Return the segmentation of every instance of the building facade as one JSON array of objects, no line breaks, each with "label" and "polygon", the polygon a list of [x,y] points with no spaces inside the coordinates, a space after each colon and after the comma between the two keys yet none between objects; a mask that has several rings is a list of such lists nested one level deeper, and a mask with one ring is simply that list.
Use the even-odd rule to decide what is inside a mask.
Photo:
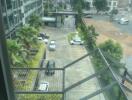
[{"label": "building facade", "polygon": [[43,10],[43,5],[42,0],[0,0],[1,4],[2,4],[1,9],[2,7],[2,12],[4,24],[4,26],[6,34],[8,34],[12,35],[13,31],[14,33],[16,29],[25,24],[27,24],[28,21],[31,15],[35,13],[35,14],[40,15],[44,14],[43,13],[42,8]]}]

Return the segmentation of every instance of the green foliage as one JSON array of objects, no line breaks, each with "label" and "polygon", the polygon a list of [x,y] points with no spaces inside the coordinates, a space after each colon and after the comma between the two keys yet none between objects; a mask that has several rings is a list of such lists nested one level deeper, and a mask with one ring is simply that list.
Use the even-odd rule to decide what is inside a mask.
[{"label": "green foliage", "polygon": [[[27,79],[26,78],[25,82],[23,86],[21,84],[20,86],[20,81],[19,80],[15,80],[15,87],[17,90],[28,90],[26,89],[31,90],[33,86],[30,84],[33,84],[34,81],[32,80],[36,79],[38,71],[37,73],[37,70],[34,71],[28,71],[27,75],[26,73]],[[30,60],[27,62],[30,68],[38,68],[41,60],[43,57],[45,50],[46,50],[44,44],[38,44],[40,45],[39,49],[37,53],[33,58],[34,59]],[[19,83],[18,86],[16,83]]]},{"label": "green foliage", "polygon": [[113,9],[110,13],[115,15],[118,14],[118,10],[117,9]]},{"label": "green foliage", "polygon": [[73,38],[75,35],[75,33],[69,33],[68,36],[68,42],[70,42]]},{"label": "green foliage", "polygon": [[33,49],[37,49],[38,47],[38,41],[37,37],[38,31],[32,27],[27,26],[23,26],[23,27],[19,29],[16,33],[16,38],[13,40],[9,39],[7,40],[8,46],[7,44],[8,48],[9,55],[11,66],[16,67],[29,67],[28,61],[32,59],[32,58],[30,54],[30,50]]},{"label": "green foliage", "polygon": [[82,30],[81,28],[83,35],[83,37],[85,41],[86,45],[89,50],[94,50],[96,47],[96,39],[98,35],[95,30],[95,29],[92,25],[87,27],[81,26]]},{"label": "green foliage", "polygon": [[[122,48],[121,48],[120,44],[116,43],[115,42],[111,40],[107,40],[107,41],[99,45],[99,48],[103,51],[110,55],[111,57],[112,58],[119,62],[120,62],[121,59],[123,54],[122,52]],[[119,100],[125,100],[121,91],[119,87],[118,86],[114,86],[113,88],[108,91],[110,92],[106,92],[104,93],[108,96],[109,100],[112,100],[113,97],[118,99]],[[106,67],[106,66],[99,53],[100,52],[97,52],[93,55],[92,62],[94,66],[96,71],[102,70],[101,69]],[[107,85],[108,85],[114,81],[113,78],[113,77],[110,71],[105,72],[107,73],[102,73],[100,79],[99,79],[101,83],[101,84],[103,87]],[[106,57],[106,58],[110,65],[113,69],[114,71],[118,73],[121,66],[118,66],[114,64],[111,60]],[[112,99],[111,97],[112,95]]]},{"label": "green foliage", "polygon": [[89,2],[85,2],[85,4],[84,5],[86,10],[90,10],[90,3]]},{"label": "green foliage", "polygon": [[38,16],[34,14],[30,16],[30,18],[29,22],[28,22],[30,26],[35,28],[35,29],[39,30],[39,29],[42,24],[41,18]]},{"label": "green foliage", "polygon": [[106,42],[99,45],[99,46],[102,50],[106,52],[112,57],[118,61],[120,61],[122,59],[123,53],[122,48],[119,43],[115,43],[111,40],[110,40],[106,41]]},{"label": "green foliage", "polygon": [[20,67],[21,66],[26,67],[27,65],[27,63],[25,59],[26,58],[25,55],[27,54],[23,49],[21,44],[20,44],[15,40],[8,39],[7,42],[9,56],[10,60],[11,66],[16,67]]},{"label": "green foliage", "polygon": [[37,53],[33,58],[32,60],[28,62],[31,68],[32,67],[33,68],[38,67],[41,60],[46,49],[44,44],[42,43],[43,44],[38,44],[40,45],[39,48],[38,52]]},{"label": "green foliage", "polygon": [[84,0],[72,0],[72,2],[73,10],[78,12],[77,19],[76,17],[77,24],[81,22],[82,12],[82,11],[85,6],[84,7],[84,3],[85,5]]},{"label": "green foliage", "polygon": [[113,21],[114,16],[118,14],[118,10],[117,9],[113,9],[110,13],[110,21]]},{"label": "green foliage", "polygon": [[38,32],[35,28],[27,26],[22,26],[24,27],[20,28],[16,34],[17,39],[18,43],[21,43],[22,44],[24,48],[28,49],[32,48],[33,44],[35,44],[36,46],[37,42],[37,36]]},{"label": "green foliage", "polygon": [[107,0],[94,0],[93,4],[95,7],[98,13],[100,11],[104,11],[108,10],[107,4]]}]

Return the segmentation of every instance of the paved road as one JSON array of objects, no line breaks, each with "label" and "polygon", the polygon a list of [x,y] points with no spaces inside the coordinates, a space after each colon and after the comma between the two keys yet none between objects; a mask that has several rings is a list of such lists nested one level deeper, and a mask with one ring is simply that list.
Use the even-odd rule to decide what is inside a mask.
[{"label": "paved road", "polygon": [[[87,53],[84,47],[82,46],[78,46],[72,45],[74,46],[69,45],[68,41],[67,40],[67,36],[68,31],[70,32],[70,30],[72,31],[72,29],[69,29],[67,30],[65,29],[46,28],[43,31],[50,35],[50,39],[56,40],[56,42],[57,46],[56,51],[52,52],[47,50],[47,60],[54,59],[56,63],[56,67],[62,67],[67,64],[82,56]],[[94,73],[94,70],[91,64],[89,57],[88,57],[66,69],[66,80],[65,87],[67,87],[85,78]],[[73,89],[66,93],[66,100],[79,100],[79,99],[92,93],[100,88],[98,84],[98,82],[96,78],[90,80],[89,81],[82,84]],[[40,80],[43,81],[48,81],[50,85],[49,86],[49,91],[53,91],[57,90],[61,91],[62,89],[62,72],[60,71],[56,71],[54,76],[49,77],[47,76],[42,72],[40,76]],[[89,100],[104,100],[104,96],[101,94]]]},{"label": "paved road", "polygon": [[[132,28],[131,30],[132,26],[132,14],[129,14],[127,18],[129,19],[129,24],[127,25],[123,25],[119,24],[116,22],[112,22],[115,26],[116,27],[120,29],[121,33],[127,33],[132,35]],[[93,19],[98,20],[102,20],[109,21],[109,16],[95,15],[97,16],[93,16]]]}]

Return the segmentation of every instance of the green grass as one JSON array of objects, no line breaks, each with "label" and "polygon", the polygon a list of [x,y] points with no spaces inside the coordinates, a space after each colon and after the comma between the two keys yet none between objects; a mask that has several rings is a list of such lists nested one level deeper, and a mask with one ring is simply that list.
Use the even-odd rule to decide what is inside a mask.
[{"label": "green grass", "polygon": [[42,42],[39,47],[38,53],[37,53],[31,61],[29,61],[29,65],[32,69],[33,68],[39,67],[39,64],[41,60],[46,49],[45,50],[45,46]]}]

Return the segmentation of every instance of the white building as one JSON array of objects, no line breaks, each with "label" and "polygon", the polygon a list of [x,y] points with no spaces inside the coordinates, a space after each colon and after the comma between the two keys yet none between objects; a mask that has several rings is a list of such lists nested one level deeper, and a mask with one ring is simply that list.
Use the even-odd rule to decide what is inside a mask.
[{"label": "white building", "polygon": [[93,8],[93,0],[86,0],[84,1],[89,2],[90,6],[90,8]]},{"label": "white building", "polygon": [[114,9],[117,9],[119,0],[108,0],[108,4],[109,10],[110,11]]}]

